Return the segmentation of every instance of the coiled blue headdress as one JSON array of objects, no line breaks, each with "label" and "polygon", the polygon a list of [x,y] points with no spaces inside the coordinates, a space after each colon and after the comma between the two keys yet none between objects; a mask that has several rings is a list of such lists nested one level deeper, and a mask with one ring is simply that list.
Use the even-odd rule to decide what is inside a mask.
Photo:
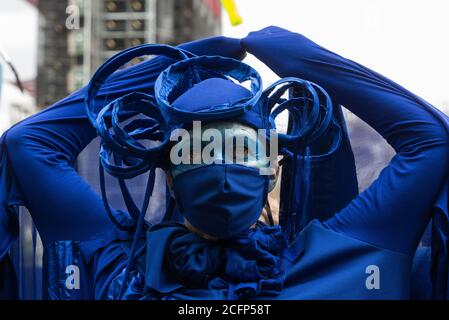
[{"label": "coiled blue headdress", "polygon": [[[264,92],[260,75],[251,67],[235,59],[218,56],[197,56],[185,50],[165,45],[147,44],[125,50],[117,54],[104,63],[93,76],[88,86],[85,102],[88,118],[101,137],[100,154],[100,185],[106,210],[112,221],[122,230],[136,230],[131,252],[131,258],[135,253],[137,240],[145,226],[144,218],[154,186],[156,167],[162,167],[166,160],[167,150],[170,146],[170,134],[175,129],[188,126],[195,120],[206,122],[222,120],[242,123],[257,129],[276,129],[275,120],[283,111],[289,112],[289,127],[286,133],[278,135],[279,153],[286,159],[292,159],[292,175],[296,177],[299,171],[301,177],[301,201],[292,200],[297,189],[296,178],[292,179],[287,189],[282,191],[288,194],[289,203],[283,206],[285,210],[280,213],[288,218],[282,219],[294,227],[286,228],[291,232],[287,237],[291,239],[296,235],[297,217],[307,209],[307,199],[310,186],[310,168],[312,159],[322,159],[334,153],[339,147],[342,135],[340,126],[334,118],[332,101],[324,90],[316,84],[297,78],[284,78],[271,85]],[[107,103],[97,100],[96,94],[108,77],[123,65],[141,55],[163,55],[173,60],[172,64],[160,74],[155,83],[155,96],[142,92],[132,92]],[[250,90],[239,99],[200,106],[193,104],[177,104],[176,99],[199,83],[213,78],[232,82],[234,87],[246,81],[250,82]],[[118,179],[119,183],[128,212],[119,211],[113,212],[109,206],[106,194],[104,171]],[[147,186],[143,203],[140,208],[136,205],[126,184],[126,180],[133,178],[149,171]],[[327,150],[313,155],[311,147],[323,135],[330,136]],[[132,258],[128,261],[127,274],[130,269]],[[290,94],[288,98],[282,98],[288,90]]]},{"label": "coiled blue headdress", "polygon": [[[100,176],[103,196],[107,211],[114,222],[122,229],[130,230],[135,228],[135,223],[146,209],[154,185],[154,170],[165,162],[170,134],[174,129],[191,124],[193,120],[206,121],[229,120],[246,124],[258,129],[276,129],[275,120],[284,110],[289,112],[289,127],[287,133],[278,133],[279,152],[285,158],[302,159],[303,167],[301,171],[305,185],[309,184],[310,160],[325,158],[337,150],[341,141],[341,128],[333,117],[333,104],[325,90],[316,84],[297,78],[283,78],[263,91],[261,77],[253,68],[238,60],[217,56],[196,56],[188,51],[166,45],[147,44],[125,50],[117,54],[104,63],[96,72],[89,83],[85,103],[89,120],[96,129],[101,138],[100,157]],[[158,76],[155,85],[155,96],[140,92],[133,92],[118,98],[106,104],[102,101],[97,101],[96,94],[107,78],[123,65],[141,55],[162,55],[173,59],[173,63]],[[250,92],[246,97],[231,103],[224,103],[199,108],[195,105],[179,107],[174,103],[176,99],[195,85],[210,78],[218,78],[239,83],[250,81]],[[118,179],[129,213],[121,212],[113,214],[108,205],[104,183],[104,171]],[[144,204],[141,209],[137,208],[126,185],[125,180],[150,171]],[[319,154],[312,154],[310,148],[322,135],[330,135],[329,149]],[[297,208],[297,204],[292,204],[284,214],[297,215],[297,210],[305,210],[307,200],[303,200],[302,208]],[[297,174],[297,161],[293,161],[293,175]],[[291,193],[295,192],[295,182],[288,190],[283,190]],[[282,98],[288,90],[291,95],[287,98]]]}]

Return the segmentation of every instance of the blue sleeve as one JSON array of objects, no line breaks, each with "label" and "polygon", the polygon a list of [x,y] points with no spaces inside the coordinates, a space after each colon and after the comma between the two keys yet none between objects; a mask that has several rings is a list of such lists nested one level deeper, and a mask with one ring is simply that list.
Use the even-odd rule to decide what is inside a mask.
[{"label": "blue sleeve", "polygon": [[276,27],[269,27],[262,30],[251,33],[241,41],[243,48],[263,62],[281,77],[293,76],[303,78],[321,85],[330,94],[333,99],[350,110],[381,134],[395,150],[397,154],[388,166],[381,173],[377,180],[346,207],[324,223],[325,227],[380,247],[412,255],[430,218],[432,207],[448,175],[449,145],[447,118],[429,104],[390,80],[357,63],[342,57],[320,46],[301,35]]},{"label": "blue sleeve", "polygon": [[[29,209],[44,243],[57,240],[85,240],[93,238],[102,238],[105,242],[115,228],[106,215],[101,198],[77,173],[73,166],[78,155],[97,134],[86,117],[84,102],[86,88],[82,88],[68,97],[58,102],[52,106],[14,126],[3,135],[0,144],[0,260],[6,252],[18,229],[16,215],[17,206],[24,205]],[[157,77],[172,61],[167,58],[157,57],[113,74],[99,92],[99,98],[106,102],[123,94],[139,90],[152,95],[154,83]],[[183,48],[200,55],[221,55],[241,59],[244,53],[240,46],[239,40],[222,37],[214,37],[182,45]]]}]

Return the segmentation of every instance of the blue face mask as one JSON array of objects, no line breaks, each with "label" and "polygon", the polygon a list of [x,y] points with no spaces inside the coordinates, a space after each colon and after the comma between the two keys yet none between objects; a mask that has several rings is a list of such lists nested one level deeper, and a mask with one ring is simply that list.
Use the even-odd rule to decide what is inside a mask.
[{"label": "blue face mask", "polygon": [[178,207],[185,218],[197,229],[212,236],[222,239],[234,238],[246,232],[258,219],[266,202],[268,192],[269,178],[265,175],[261,175],[258,169],[236,164],[213,164],[196,168],[179,174],[173,181],[173,188]]}]

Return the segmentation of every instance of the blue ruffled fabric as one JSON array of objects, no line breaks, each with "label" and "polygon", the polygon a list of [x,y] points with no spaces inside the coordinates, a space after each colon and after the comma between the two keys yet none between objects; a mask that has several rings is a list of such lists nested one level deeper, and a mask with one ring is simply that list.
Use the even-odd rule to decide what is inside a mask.
[{"label": "blue ruffled fabric", "polygon": [[242,299],[253,298],[259,295],[277,296],[282,290],[285,277],[285,273],[282,267],[282,257],[287,244],[286,240],[279,226],[271,227],[267,226],[251,229],[245,234],[232,240],[220,241],[212,241],[204,239],[188,230],[184,225],[176,223],[169,223],[156,226],[147,232],[147,257],[145,279],[147,291],[153,292],[161,298],[168,298],[185,293],[194,294],[194,291],[215,291],[219,297],[223,294],[225,299]]}]

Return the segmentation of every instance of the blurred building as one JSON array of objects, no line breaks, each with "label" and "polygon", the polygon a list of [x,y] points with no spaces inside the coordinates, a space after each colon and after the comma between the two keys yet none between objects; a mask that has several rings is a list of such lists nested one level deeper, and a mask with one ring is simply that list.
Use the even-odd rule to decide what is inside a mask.
[{"label": "blurred building", "polygon": [[0,135],[10,127],[16,123],[31,115],[36,112],[35,103],[34,97],[28,91],[21,92],[19,88],[14,84],[9,82],[5,82],[0,90]]},{"label": "blurred building", "polygon": [[95,69],[106,59],[115,53],[128,47],[151,42],[175,44],[203,37],[219,34],[221,30],[220,5],[218,0],[56,0],[41,0],[36,3],[40,12],[39,23],[39,38],[37,90],[37,106],[43,108],[59,100],[86,83]]}]

